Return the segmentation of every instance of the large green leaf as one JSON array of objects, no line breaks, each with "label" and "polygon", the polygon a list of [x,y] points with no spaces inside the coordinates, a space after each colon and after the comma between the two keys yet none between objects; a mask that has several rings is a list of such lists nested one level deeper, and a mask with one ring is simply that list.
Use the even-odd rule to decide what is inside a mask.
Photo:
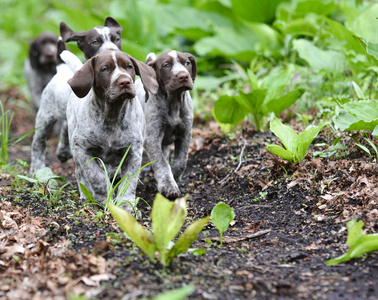
[{"label": "large green leaf", "polygon": [[135,244],[144,252],[148,255],[152,262],[156,262],[154,255],[156,248],[154,238],[151,232],[144,228],[137,222],[135,218],[130,215],[127,211],[109,202],[107,205],[111,214],[123,231],[125,231]]},{"label": "large green leaf", "polygon": [[280,97],[273,99],[267,100],[265,103],[264,107],[264,111],[266,114],[270,112],[274,112],[276,116],[279,116],[282,112],[290,107],[297,99],[301,97],[304,92],[304,89],[297,89],[292,91],[291,91]]},{"label": "large green leaf", "polygon": [[260,88],[268,90],[266,98],[269,99],[273,99],[281,96],[283,91],[284,91],[286,86],[290,83],[294,70],[295,70],[294,65],[290,64],[285,66],[280,66],[273,68],[267,76],[261,81]]},{"label": "large green leaf", "polygon": [[185,219],[187,215],[186,202],[190,195],[186,195],[186,196],[175,200],[174,204],[171,209],[168,221],[168,231],[167,233],[169,242],[170,241],[172,241],[179,232],[184,223]]},{"label": "large green leaf", "polygon": [[222,123],[229,124],[236,124],[242,121],[249,112],[245,107],[245,106],[240,103],[237,98],[240,96],[234,96],[222,95],[215,104],[214,111],[217,120]]},{"label": "large green leaf", "polygon": [[291,128],[289,126],[285,125],[277,118],[274,118],[270,123],[270,129],[281,141],[287,150],[288,150],[292,153],[295,154],[297,150],[297,140],[298,136],[296,132]]},{"label": "large green leaf", "polygon": [[293,47],[298,53],[300,58],[306,61],[314,71],[318,71],[325,70],[329,72],[338,74],[342,73],[345,69],[345,54],[331,50],[326,51],[319,48],[309,41],[303,39],[293,40]]},{"label": "large green leaf", "polygon": [[339,129],[343,131],[360,130],[374,130],[378,124],[378,102],[375,100],[362,100],[358,101],[349,102],[343,105],[341,110],[337,108],[335,115],[333,119],[335,124]]},{"label": "large green leaf", "polygon": [[376,27],[378,26],[378,22],[377,18],[378,14],[378,4],[373,4],[375,5],[367,6],[365,10],[357,15],[351,24],[349,24],[350,30],[354,32],[356,35],[360,36],[373,43],[378,43],[378,37]]},{"label": "large green leaf", "polygon": [[157,250],[161,253],[161,256],[164,256],[169,242],[168,235],[168,231],[169,219],[172,207],[173,207],[174,203],[169,201],[161,194],[157,194],[154,201],[152,210],[151,212],[152,226],[154,238],[156,245]]},{"label": "large green leaf", "polygon": [[235,15],[242,17],[246,20],[255,22],[272,23],[274,20],[276,12],[276,9],[279,4],[283,2],[287,2],[289,0],[271,0],[267,1],[255,0],[242,1],[238,0],[231,0],[232,4],[232,9]]},{"label": "large green leaf", "polygon": [[211,219],[214,224],[221,234],[225,231],[226,231],[229,226],[230,222],[233,221],[233,220],[235,216],[233,208],[223,202],[220,202],[212,209],[211,214]]},{"label": "large green leaf", "polygon": [[186,230],[181,235],[178,239],[174,246],[173,246],[167,254],[166,265],[169,265],[172,259],[178,255],[187,251],[191,244],[196,240],[199,233],[203,228],[209,221],[210,217],[206,217],[196,221],[188,226]]}]

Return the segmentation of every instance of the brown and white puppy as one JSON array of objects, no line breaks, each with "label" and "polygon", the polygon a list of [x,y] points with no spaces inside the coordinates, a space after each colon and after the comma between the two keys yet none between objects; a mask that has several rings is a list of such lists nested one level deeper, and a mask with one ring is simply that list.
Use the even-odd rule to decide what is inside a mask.
[{"label": "brown and white puppy", "polygon": [[24,74],[26,78],[31,98],[31,101],[36,111],[38,111],[42,92],[48,83],[56,73],[57,59],[57,47],[58,37],[54,34],[50,32],[43,32],[32,41],[29,48],[29,58],[25,61],[24,68]]},{"label": "brown and white puppy", "polygon": [[[66,114],[67,100],[72,92],[70,86],[66,83],[73,75],[75,71],[82,67],[82,63],[77,58],[77,62],[67,65],[63,63],[57,66],[58,72],[47,85],[42,94],[41,101],[41,105],[36,117],[35,126],[36,130],[33,138],[31,155],[30,174],[33,174],[37,170],[45,167],[45,154],[46,142],[48,135],[56,122],[62,122],[62,126],[60,135],[60,139],[57,150],[57,155],[60,161],[64,162],[71,158],[71,154],[69,145],[66,120]],[[73,32],[63,21],[60,26],[60,33],[64,42],[76,41],[79,47],[84,53],[86,60],[91,57],[106,50],[121,50],[121,37],[122,27],[112,17],[106,18],[104,26],[98,26],[88,31]]]},{"label": "brown and white puppy", "polygon": [[[192,101],[189,90],[193,89],[193,85],[197,72],[196,60],[193,55],[172,50],[164,53],[157,57],[152,53],[147,56],[147,65],[151,66],[155,71],[157,80],[159,84],[159,91],[155,94],[150,92],[146,95],[142,82],[137,81],[137,93],[142,105],[146,121],[146,137],[144,146],[150,161],[156,161],[151,165],[158,185],[158,191],[167,197],[173,199],[180,196],[180,190],[177,184],[186,168],[188,156],[188,151],[192,134],[193,112]],[[169,148],[172,143],[175,147],[173,165],[169,164]]]},{"label": "brown and white puppy", "polygon": [[[145,121],[141,104],[137,97],[134,84],[136,75],[139,75],[145,88],[153,94],[157,92],[158,86],[155,73],[152,68],[123,52],[117,51],[105,51],[86,62],[82,69],[77,72],[68,82],[74,92],[68,100],[67,113],[69,140],[75,166],[75,175],[80,188],[80,182],[89,190],[96,200],[103,203],[107,196],[107,184],[104,170],[99,161],[92,161],[87,164],[92,157],[99,157],[104,163],[110,179],[113,177],[127,149],[131,146],[126,158],[117,176],[119,180],[127,175],[133,176],[140,169],[142,159]],[[135,194],[138,179],[138,175],[132,180],[121,202],[135,203]],[[128,211],[132,211],[131,206],[123,205]],[[85,199],[85,195],[80,191],[81,198]]]}]

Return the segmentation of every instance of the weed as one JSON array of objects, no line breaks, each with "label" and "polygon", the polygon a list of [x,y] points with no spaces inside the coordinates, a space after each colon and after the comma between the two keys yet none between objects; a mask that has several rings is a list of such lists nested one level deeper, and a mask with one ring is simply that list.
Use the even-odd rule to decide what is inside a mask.
[{"label": "weed", "polygon": [[187,215],[186,202],[188,196],[178,199],[172,203],[160,194],[157,194],[151,212],[152,226],[153,232],[144,228],[125,210],[109,202],[107,204],[110,212],[119,225],[144,253],[145,252],[152,262],[156,262],[154,255],[156,250],[158,252],[159,260],[164,266],[168,266],[173,258],[182,253],[186,252],[191,244],[196,239],[198,234],[209,221],[209,217],[203,218],[191,224],[183,233],[172,247],[168,249],[169,244],[177,234],[181,228]]},{"label": "weed", "polygon": [[230,223],[234,220],[235,216],[234,210],[228,205],[223,202],[219,202],[212,210],[211,214],[211,218],[212,222],[220,232],[220,246],[224,245],[223,244],[223,234],[227,229],[228,228]]}]

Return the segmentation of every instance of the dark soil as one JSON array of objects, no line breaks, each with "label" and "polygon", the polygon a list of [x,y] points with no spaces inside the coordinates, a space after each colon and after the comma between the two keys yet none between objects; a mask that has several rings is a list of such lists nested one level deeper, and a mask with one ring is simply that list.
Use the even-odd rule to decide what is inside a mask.
[{"label": "dark soil", "polygon": [[[84,295],[89,298],[102,299],[145,299],[185,285],[193,285],[195,290],[188,299],[378,299],[378,253],[374,252],[336,266],[326,266],[325,261],[347,252],[345,223],[353,218],[364,220],[367,233],[376,233],[378,229],[378,188],[377,181],[378,167],[376,161],[355,146],[347,136],[341,140],[348,148],[332,158],[313,159],[312,152],[321,148],[312,146],[311,151],[301,163],[290,165],[278,159],[265,150],[265,142],[273,142],[277,140],[270,132],[258,133],[248,124],[236,135],[223,136],[215,123],[209,122],[195,128],[186,173],[180,185],[183,194],[189,193],[187,225],[194,220],[209,215],[213,207],[222,200],[235,210],[235,221],[225,233],[223,247],[218,246],[219,231],[209,222],[192,247],[203,248],[207,254],[200,256],[188,254],[175,258],[168,268],[152,263],[131,241],[126,239],[110,216],[101,214],[101,209],[80,203],[76,191],[73,163],[60,164],[53,153],[57,139],[49,141],[48,164],[56,174],[65,175],[71,186],[65,190],[60,200],[53,203],[32,192],[33,186],[2,174],[2,198],[0,219],[10,218],[15,222],[0,228],[0,299],[64,299],[73,295]],[[138,195],[148,203],[140,202],[139,207],[144,217],[140,222],[150,229],[149,213],[157,190],[152,171],[144,170],[140,176],[142,183],[138,187]],[[30,161],[30,138],[12,149],[11,157]],[[15,122],[14,135],[28,131],[24,117]],[[334,138],[326,128],[317,141],[332,144]],[[15,251],[15,245],[24,245],[25,252]],[[29,232],[23,231],[22,223],[29,225]],[[251,233],[261,232],[260,236],[251,238]],[[299,124],[293,123],[300,131],[304,128]]]}]

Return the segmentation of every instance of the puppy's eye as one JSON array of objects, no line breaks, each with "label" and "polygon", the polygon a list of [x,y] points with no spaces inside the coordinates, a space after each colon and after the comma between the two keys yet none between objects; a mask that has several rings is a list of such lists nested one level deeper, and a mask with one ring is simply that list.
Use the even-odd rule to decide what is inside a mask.
[{"label": "puppy's eye", "polygon": [[128,65],[127,68],[127,70],[129,70],[133,69],[133,66],[132,65]]},{"label": "puppy's eye", "polygon": [[94,40],[90,43],[93,45],[95,45],[99,44],[99,41],[98,40]]},{"label": "puppy's eye", "polygon": [[184,65],[186,66],[190,65],[190,61],[186,61]]},{"label": "puppy's eye", "polygon": [[163,68],[169,68],[170,67],[170,63],[165,63],[164,65],[163,63]]},{"label": "puppy's eye", "polygon": [[101,72],[109,72],[110,70],[110,68],[108,67],[103,67],[101,70]]},{"label": "puppy's eye", "polygon": [[114,42],[120,42],[120,37],[119,39],[118,37],[114,39]]}]

